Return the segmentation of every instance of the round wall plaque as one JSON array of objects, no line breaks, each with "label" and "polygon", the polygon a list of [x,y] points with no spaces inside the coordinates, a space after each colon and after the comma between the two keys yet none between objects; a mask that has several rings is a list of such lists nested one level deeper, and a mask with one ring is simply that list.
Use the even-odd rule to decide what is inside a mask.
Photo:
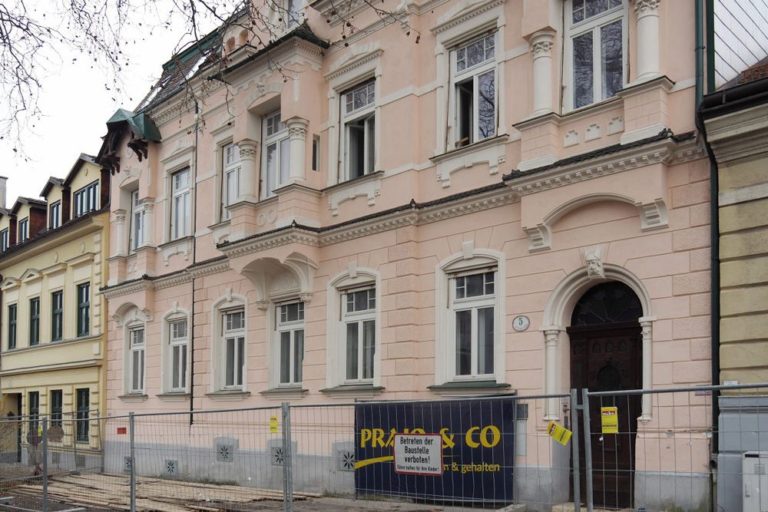
[{"label": "round wall plaque", "polygon": [[518,332],[522,332],[527,330],[530,325],[530,320],[527,316],[523,315],[517,315],[513,320],[513,329]]}]

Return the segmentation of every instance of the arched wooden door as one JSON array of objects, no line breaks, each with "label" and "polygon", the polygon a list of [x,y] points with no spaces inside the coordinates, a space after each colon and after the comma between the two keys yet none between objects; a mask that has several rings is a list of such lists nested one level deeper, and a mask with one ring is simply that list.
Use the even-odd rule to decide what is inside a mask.
[{"label": "arched wooden door", "polygon": [[[642,314],[642,307],[637,296],[628,286],[618,282],[600,283],[586,291],[575,307],[568,332],[570,340],[570,371],[572,388],[587,388],[593,391],[608,391],[638,389],[642,387],[642,364],[641,331],[638,319]],[[593,497],[596,508],[631,508],[634,492],[634,459],[637,419],[641,412],[641,396],[617,397],[604,397],[590,401],[590,414],[591,432],[589,436],[592,452]],[[618,407],[619,434],[602,434],[600,407],[613,406]],[[580,453],[580,468],[585,468],[584,448],[582,442]],[[581,478],[582,500],[586,497],[585,479]]]}]

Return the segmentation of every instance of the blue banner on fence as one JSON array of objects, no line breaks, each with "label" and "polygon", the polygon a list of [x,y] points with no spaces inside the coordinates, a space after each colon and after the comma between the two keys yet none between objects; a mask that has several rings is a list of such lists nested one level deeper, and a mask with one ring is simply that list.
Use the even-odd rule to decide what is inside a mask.
[{"label": "blue banner on fence", "polygon": [[[454,400],[423,402],[365,403],[355,405],[355,485],[357,494],[407,496],[426,500],[447,501],[510,503],[513,497],[514,425],[515,398],[482,400]],[[442,440],[442,476],[402,474],[394,471],[394,444],[396,434],[438,434]]]}]

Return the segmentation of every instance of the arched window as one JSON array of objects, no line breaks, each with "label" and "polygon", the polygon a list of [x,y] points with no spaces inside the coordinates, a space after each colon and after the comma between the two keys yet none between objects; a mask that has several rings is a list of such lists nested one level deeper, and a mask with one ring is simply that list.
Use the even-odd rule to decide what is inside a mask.
[{"label": "arched window", "polygon": [[189,391],[188,387],[189,364],[190,319],[187,312],[177,308],[165,315],[163,329],[163,352],[164,372],[163,385],[164,391],[171,393],[185,393]]},{"label": "arched window", "polygon": [[380,337],[379,304],[380,285],[378,273],[372,270],[355,268],[338,276],[331,281],[328,288],[328,382],[330,386],[349,385],[375,386],[380,382],[378,346]]},{"label": "arched window", "polygon": [[469,242],[462,253],[448,258],[438,268],[436,277],[437,283],[436,299],[437,321],[436,380],[438,384],[466,381],[492,381],[499,383],[504,381],[503,341],[504,333],[504,279],[503,256],[493,251],[477,250]]},{"label": "arched window", "polygon": [[215,331],[213,356],[214,362],[214,391],[245,391],[247,383],[246,374],[247,349],[246,334],[246,298],[239,296],[229,295],[216,303],[213,310]]}]

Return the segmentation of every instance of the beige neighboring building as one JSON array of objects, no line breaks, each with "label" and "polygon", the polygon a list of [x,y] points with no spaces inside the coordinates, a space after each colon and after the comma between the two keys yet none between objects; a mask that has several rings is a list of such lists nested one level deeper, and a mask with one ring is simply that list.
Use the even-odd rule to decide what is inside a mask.
[{"label": "beige neighboring building", "polygon": [[[768,263],[768,59],[747,70],[718,91],[705,97],[700,114],[711,156],[716,161],[718,181],[720,299],[719,368],[721,384],[747,384],[768,382]],[[742,479],[742,468],[746,452],[768,451],[768,442],[761,440],[759,425],[764,425],[768,418],[768,389],[731,392],[720,397],[718,473],[718,505],[724,510],[747,510],[749,506],[741,501],[747,489],[747,481]]]},{"label": "beige neighboring building", "polygon": [[52,443],[52,449],[67,452],[75,448],[80,458],[60,458],[60,464],[84,465],[83,456],[100,449],[100,432],[93,418],[104,414],[104,380],[105,324],[102,314],[106,309],[104,299],[98,291],[106,282],[105,243],[108,239],[109,176],[90,156],[82,154],[65,179],[50,178],[41,194],[43,199],[19,198],[10,210],[0,212],[0,241],[3,250],[0,254],[0,309],[2,313],[0,384],[3,416],[29,416],[16,443],[4,443],[2,456],[6,459],[21,461],[26,456],[26,432],[39,416],[48,415],[52,426],[61,425],[64,434],[60,443]]}]

